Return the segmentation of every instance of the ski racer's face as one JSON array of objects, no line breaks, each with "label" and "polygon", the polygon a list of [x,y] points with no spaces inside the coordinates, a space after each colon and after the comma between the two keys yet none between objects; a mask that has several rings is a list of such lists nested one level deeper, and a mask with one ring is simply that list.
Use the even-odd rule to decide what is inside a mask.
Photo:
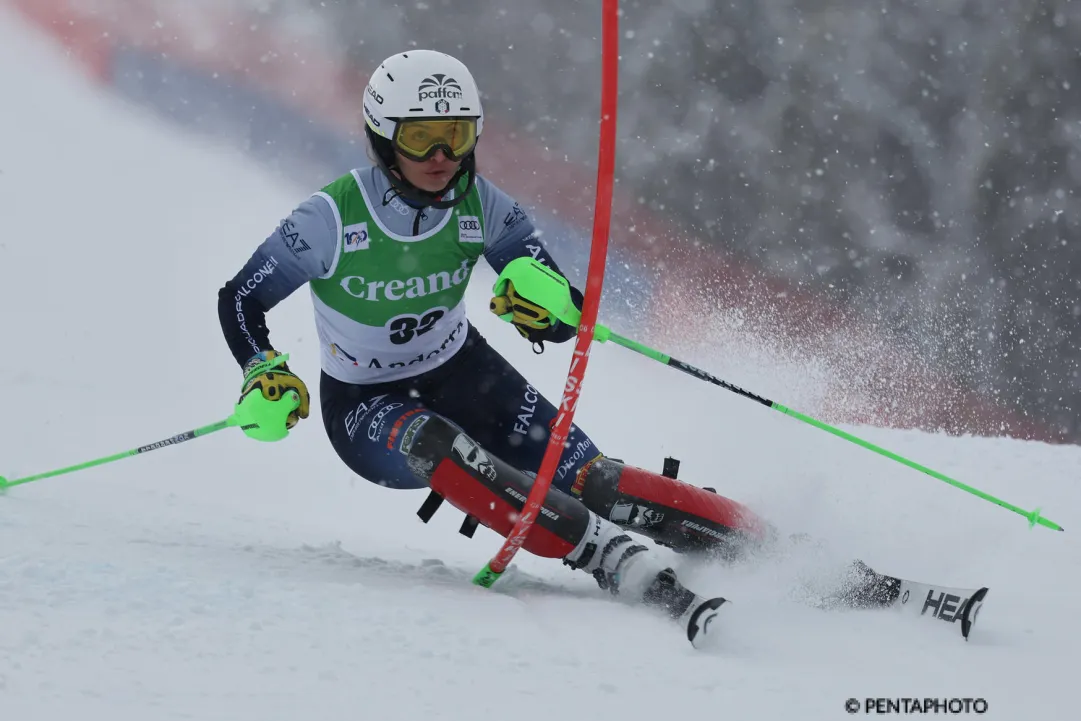
[{"label": "ski racer's face", "polygon": [[444,189],[458,170],[462,162],[450,160],[441,149],[437,149],[429,159],[420,162],[411,160],[399,152],[395,152],[398,166],[404,179],[419,189],[429,192],[435,193]]}]

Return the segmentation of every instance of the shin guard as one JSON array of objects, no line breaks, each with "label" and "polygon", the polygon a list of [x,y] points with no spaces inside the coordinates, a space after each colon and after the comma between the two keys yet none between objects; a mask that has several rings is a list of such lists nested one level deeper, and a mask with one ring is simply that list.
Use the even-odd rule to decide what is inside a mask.
[{"label": "shin guard", "polygon": [[768,540],[772,533],[771,527],[745,506],[710,491],[664,476],[608,459],[600,459],[587,470],[583,485],[582,500],[589,509],[627,529],[638,532],[678,551],[704,551],[716,553],[726,558],[735,558],[750,545],[756,545]]},{"label": "shin guard", "polygon": [[[408,453],[408,463],[415,474],[427,482],[433,492],[487,527],[506,537],[511,531],[532,487],[533,479],[487,452],[455,426],[440,416],[432,414],[417,434]],[[573,551],[583,539],[590,527],[590,514],[587,508],[576,500],[552,487],[548,493],[540,516],[522,548],[536,555],[553,558],[563,558]]]}]

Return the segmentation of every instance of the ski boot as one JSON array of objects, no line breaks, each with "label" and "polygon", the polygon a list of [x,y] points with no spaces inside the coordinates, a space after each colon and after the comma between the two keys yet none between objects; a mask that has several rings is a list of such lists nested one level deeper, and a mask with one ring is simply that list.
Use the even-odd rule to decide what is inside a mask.
[{"label": "ski boot", "polygon": [[688,639],[695,648],[711,647],[715,644],[717,631],[710,626],[727,600],[723,598],[703,598],[681,585],[672,569],[665,566],[649,548],[636,542],[620,528],[611,522],[592,513],[590,530],[574,550],[563,559],[565,564],[593,575],[599,586],[628,603],[640,603],[664,611],[684,628]]}]

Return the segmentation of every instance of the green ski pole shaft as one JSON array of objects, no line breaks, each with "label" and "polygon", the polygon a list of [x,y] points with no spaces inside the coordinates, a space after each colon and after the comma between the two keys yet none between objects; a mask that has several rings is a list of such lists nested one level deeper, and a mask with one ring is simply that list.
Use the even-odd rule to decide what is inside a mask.
[{"label": "green ski pole shaft", "polygon": [[942,473],[892,452],[873,443],[768,399],[750,392],[716,377],[709,373],[638,342],[606,330],[597,334],[598,340],[608,340],[679,370],[701,380],[706,381],[749,399],[881,455],[1027,518],[1031,526],[1037,524],[1055,530],[1064,530],[1060,525],[1041,516],[1038,508],[1030,512],[950,477]]},{"label": "green ski pole shaft", "polygon": [[231,416],[227,419],[205,426],[178,434],[162,440],[127,451],[59,469],[22,478],[10,480],[0,476],[0,491],[20,485],[85,469],[113,462],[188,441],[219,431],[237,424],[235,416]]},{"label": "green ski pole shaft", "polygon": [[[594,326],[594,339],[601,344],[610,341],[697,378],[718,386],[886,457],[1027,518],[1031,527],[1038,524],[1051,529],[1063,531],[1061,526],[1041,516],[1039,507],[1030,512],[842,430],[720,379],[709,373],[636,341],[616,334],[600,323]],[[581,314],[574,304],[568,281],[531,258],[519,258],[508,264],[501,273],[493,289],[494,296],[504,296],[508,282],[512,282],[517,292],[542,306],[563,323],[579,326]],[[512,321],[513,313],[507,302],[502,309],[493,303],[493,310],[505,320]]]},{"label": "green ski pole shaft", "polygon": [[[52,471],[12,480],[0,476],[0,493],[12,487],[93,467],[106,464],[195,439],[234,426],[240,426],[245,429],[259,425],[260,419],[244,409],[243,398],[238,403],[234,414],[221,421],[178,434],[165,439],[130,450]],[[285,364],[289,358],[288,354],[282,354],[269,361],[266,361],[249,372],[262,373]],[[295,397],[292,407],[282,407],[289,412],[296,408],[300,398]],[[278,420],[272,413],[271,423]],[[279,419],[284,423],[284,417]]]}]

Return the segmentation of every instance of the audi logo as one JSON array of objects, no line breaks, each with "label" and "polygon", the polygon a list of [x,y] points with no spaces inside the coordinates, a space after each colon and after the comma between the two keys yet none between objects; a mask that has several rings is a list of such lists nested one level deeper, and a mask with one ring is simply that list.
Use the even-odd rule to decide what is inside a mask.
[{"label": "audi logo", "polygon": [[479,220],[466,220],[462,219],[464,220],[459,220],[459,228],[463,230],[480,230],[480,225]]}]

